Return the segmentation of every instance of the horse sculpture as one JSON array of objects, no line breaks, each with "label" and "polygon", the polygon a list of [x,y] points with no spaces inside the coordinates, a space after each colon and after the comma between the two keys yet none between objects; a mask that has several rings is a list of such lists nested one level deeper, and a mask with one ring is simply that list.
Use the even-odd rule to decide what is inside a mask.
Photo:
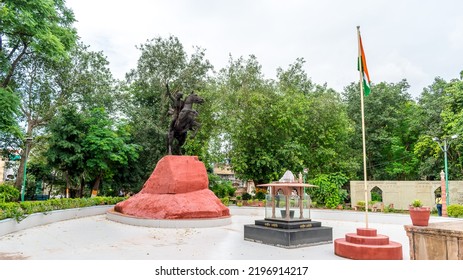
[{"label": "horse sculpture", "polygon": [[[201,104],[205,101],[195,93],[191,92],[184,101],[181,99],[183,95],[182,93],[177,93],[175,99],[171,96],[168,89],[169,96],[174,102],[174,106],[173,119],[170,125],[168,136],[168,154],[172,155],[173,149],[175,154],[181,155],[181,147],[186,142],[187,133],[190,129],[194,133],[190,137],[194,137],[198,129],[201,125],[196,120],[197,115],[198,117],[198,112],[192,108],[194,103]],[[176,145],[173,146],[175,138],[177,141]]]}]

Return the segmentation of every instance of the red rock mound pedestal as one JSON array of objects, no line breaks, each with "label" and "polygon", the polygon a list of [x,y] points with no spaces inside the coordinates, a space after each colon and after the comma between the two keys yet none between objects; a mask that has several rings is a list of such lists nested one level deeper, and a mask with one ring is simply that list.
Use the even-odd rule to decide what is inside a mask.
[{"label": "red rock mound pedestal", "polygon": [[[140,192],[126,200],[116,204],[113,214],[119,214],[128,217],[143,219],[166,220],[218,219],[230,219],[229,209],[221,203],[221,202],[208,187],[208,178],[206,169],[203,163],[194,156],[165,156],[158,162],[154,171],[144,185]],[[225,224],[229,223],[227,220]]]},{"label": "red rock mound pedestal", "polygon": [[347,233],[344,238],[334,240],[335,254],[342,257],[358,260],[403,260],[402,245],[399,243],[390,241],[388,236],[382,235],[378,235],[376,229],[366,228],[357,228],[357,233]]}]

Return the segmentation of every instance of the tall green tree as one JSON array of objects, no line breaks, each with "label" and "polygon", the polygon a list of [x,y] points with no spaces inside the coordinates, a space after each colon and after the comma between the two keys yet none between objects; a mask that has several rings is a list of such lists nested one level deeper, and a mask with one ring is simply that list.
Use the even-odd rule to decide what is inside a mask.
[{"label": "tall green tree", "polygon": [[306,96],[307,100],[303,114],[306,116],[303,133],[299,141],[307,146],[306,154],[304,154],[305,161],[304,166],[308,168],[309,176],[313,178],[321,174],[328,174],[340,172],[354,178],[356,172],[361,164],[358,160],[358,155],[350,145],[350,141],[354,136],[354,124],[349,118],[346,110],[346,106],[341,99],[340,94],[323,86],[317,86],[312,93]]},{"label": "tall green tree", "polygon": [[45,60],[58,61],[66,58],[68,50],[74,45],[77,38],[76,32],[72,25],[75,20],[74,16],[71,10],[66,7],[64,0],[42,0],[30,1],[2,0],[0,5],[0,102],[3,106],[0,121],[0,127],[3,132],[12,132],[18,135],[18,130],[12,122],[18,112],[19,101],[14,77],[17,70],[29,55],[38,56]]},{"label": "tall green tree", "polygon": [[436,142],[432,140],[435,137],[442,137],[446,126],[442,115],[445,106],[446,88],[448,84],[446,81],[441,78],[437,77],[432,84],[425,88],[423,90],[418,100],[417,116],[420,126],[419,136],[414,148],[414,153],[419,161],[418,170],[420,178],[430,179],[439,178],[439,174],[441,170],[441,162],[438,155],[440,150]]},{"label": "tall green tree", "polygon": [[275,178],[282,170],[272,153],[277,146],[278,137],[274,137],[269,126],[273,119],[271,109],[276,102],[276,95],[270,83],[263,78],[261,67],[255,56],[251,56],[246,60],[242,57],[235,60],[230,56],[229,65],[220,71],[218,79],[218,89],[222,102],[219,115],[223,131],[222,135],[225,141],[230,144],[230,148],[227,152],[236,175],[245,180],[254,180],[258,182],[264,182],[269,178]]},{"label": "tall green tree", "polygon": [[19,114],[19,110],[20,100],[17,94],[9,90],[0,87],[0,108],[3,108],[0,112],[0,136],[2,147],[8,146],[9,138],[14,137],[21,137],[21,132],[17,123],[17,118]]},{"label": "tall green tree", "polygon": [[[462,111],[463,90],[462,73],[460,73],[460,78],[453,79],[448,82],[437,76],[431,85],[424,89],[419,99],[419,103],[421,132],[414,151],[420,161],[419,170],[421,177],[429,179],[439,178],[439,174],[444,168],[444,155],[442,150],[433,138],[439,138],[443,147],[445,138],[447,146],[448,166],[449,178],[454,179],[459,179],[463,178],[462,171],[463,173],[461,155],[462,151],[461,136],[463,132]],[[458,139],[452,139],[452,135],[458,135]]]},{"label": "tall green tree", "polygon": [[2,68],[1,87],[6,88],[11,82],[16,69],[29,52],[42,56],[44,58],[56,61],[61,59],[67,56],[67,52],[75,43],[77,37],[76,32],[72,25],[75,21],[73,12],[65,6],[65,0],[43,0],[29,1],[3,0],[0,6],[1,19],[0,22],[1,29],[0,38],[0,61]]},{"label": "tall green tree", "polygon": [[194,47],[192,55],[187,54],[178,38],[174,36],[166,38],[158,37],[148,41],[138,47],[141,52],[136,69],[131,70],[127,75],[127,83],[124,88],[125,94],[125,112],[131,121],[133,128],[133,136],[136,143],[143,147],[143,152],[140,156],[140,163],[144,165],[145,171],[145,177],[149,176],[158,160],[167,153],[167,135],[171,118],[169,114],[170,100],[166,94],[166,83],[170,86],[171,92],[182,91],[186,95],[192,91],[201,92],[205,87],[208,76],[212,66],[205,57],[205,50],[198,47]]},{"label": "tall green tree", "polygon": [[224,132],[230,144],[229,156],[234,170],[238,177],[246,180],[251,179],[258,183],[276,180],[287,170],[298,171],[308,168],[310,177],[320,173],[343,172],[353,172],[351,155],[347,140],[352,130],[343,104],[338,94],[325,86],[319,86],[312,83],[303,69],[304,59],[298,59],[286,69],[277,69],[277,81],[265,80],[261,72],[261,67],[255,56],[250,56],[247,60],[240,58],[236,60],[231,59],[228,67],[221,71],[218,79],[223,105],[221,113]]},{"label": "tall green tree", "polygon": [[[25,134],[30,137],[36,136],[38,131],[46,126],[56,113],[59,107],[71,102],[79,105],[81,111],[101,106],[111,110],[115,99],[115,84],[108,66],[108,62],[101,52],[95,52],[89,51],[87,46],[79,43],[69,53],[69,59],[56,62],[42,59],[40,56],[30,55],[25,58],[21,66],[17,68],[17,73],[21,74],[15,79],[21,100],[20,108],[21,118],[26,125]],[[21,187],[24,161],[31,149],[33,141],[24,142],[24,147],[16,185]]]},{"label": "tall green tree", "polygon": [[78,111],[76,106],[61,107],[58,113],[49,124],[48,129],[50,134],[49,139],[49,147],[45,154],[49,165],[63,172],[65,176],[67,195],[69,194],[69,190],[76,184],[83,175],[85,168],[85,152],[83,147],[83,143],[87,130],[84,116]]},{"label": "tall green tree", "polygon": [[84,162],[86,171],[93,179],[93,183],[92,196],[97,196],[101,181],[106,178],[112,178],[118,166],[126,166],[130,161],[133,162],[138,158],[138,145],[126,142],[131,138],[124,126],[118,126],[114,129],[115,124],[104,110],[105,109],[95,108],[91,112],[85,122],[86,129],[84,138],[82,143],[82,147],[85,155]]},{"label": "tall green tree", "polygon": [[[442,113],[442,117],[445,123],[444,133],[441,138],[447,137],[449,140],[449,144],[453,146],[448,152],[450,167],[449,171],[452,178],[457,179],[463,178],[463,160],[461,156],[463,152],[463,146],[462,142],[463,136],[463,71],[460,71],[460,78],[453,79],[450,81],[445,89],[444,105],[444,109]],[[450,137],[456,135],[459,137],[452,141]]]},{"label": "tall green tree", "polygon": [[120,113],[116,107],[119,96],[119,90],[109,67],[109,61],[102,51],[91,51],[90,47],[79,41],[76,46],[70,50],[69,61],[53,68],[57,75],[55,79],[60,91],[68,97],[68,101],[79,105],[80,109],[84,111],[91,110],[95,108],[105,108],[106,111],[112,114]]},{"label": "tall green tree", "polygon": [[[418,178],[417,169],[418,161],[415,156],[414,145],[419,134],[419,125],[416,121],[418,112],[416,104],[407,91],[409,87],[407,81],[403,80],[397,83],[381,83],[373,85],[371,93],[368,97],[364,98],[365,116],[367,163],[367,167],[369,179],[380,180],[404,179],[412,180]],[[355,138],[352,138],[350,146],[356,148],[358,155],[362,154],[360,92],[358,84],[351,84],[345,88],[343,93],[344,99],[347,104],[347,111],[349,116],[355,124]],[[363,169],[358,169],[358,177],[363,178]]]},{"label": "tall green tree", "polygon": [[51,196],[63,193],[63,188],[66,185],[64,179],[63,172],[57,168],[50,165],[47,159],[46,154],[49,148],[49,134],[45,134],[35,138],[35,143],[33,153],[30,154],[27,164],[27,189],[26,193],[30,193],[31,186],[35,186],[35,191],[37,191],[39,184],[42,188],[42,190],[48,190],[48,195]]},{"label": "tall green tree", "polygon": [[50,133],[49,148],[46,153],[48,161],[51,166],[62,170],[65,174],[68,189],[75,188],[74,186],[80,183],[80,188],[84,187],[88,181],[92,182],[92,196],[97,195],[102,181],[105,180],[109,183],[115,174],[115,171],[120,171],[130,163],[134,163],[138,158],[140,148],[138,145],[131,143],[130,135],[127,126],[122,122],[117,123],[107,114],[103,108],[95,108],[90,111],[79,111],[76,106],[68,106],[62,108],[59,113],[50,124],[49,129]]}]

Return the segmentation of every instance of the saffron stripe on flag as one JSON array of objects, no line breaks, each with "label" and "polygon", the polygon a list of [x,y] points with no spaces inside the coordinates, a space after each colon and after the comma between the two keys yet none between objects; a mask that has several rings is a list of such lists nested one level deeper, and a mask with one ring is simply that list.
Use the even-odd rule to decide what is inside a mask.
[{"label": "saffron stripe on flag", "polygon": [[361,57],[359,58],[361,65],[362,75],[363,79],[364,95],[367,96],[371,93],[370,79],[366,62],[366,58],[363,47],[361,36],[359,34],[360,51]]}]

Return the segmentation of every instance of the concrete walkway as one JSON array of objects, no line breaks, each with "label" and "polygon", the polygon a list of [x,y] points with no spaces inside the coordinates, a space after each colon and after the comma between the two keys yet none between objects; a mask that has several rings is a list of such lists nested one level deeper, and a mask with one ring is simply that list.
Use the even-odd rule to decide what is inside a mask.
[{"label": "concrete walkway", "polygon": [[[65,260],[251,260],[346,260],[334,255],[334,244],[328,244],[292,249],[286,249],[243,240],[243,228],[245,224],[253,224],[255,219],[262,219],[264,215],[264,208],[242,207],[235,207],[230,207],[232,218],[232,224],[224,226],[209,228],[152,228],[133,226],[119,223],[108,220],[105,215],[69,220],[32,228],[5,235],[0,237],[0,259]],[[365,212],[314,209],[310,212],[312,220],[321,221],[323,226],[333,227],[333,239],[343,238],[346,233],[355,232],[357,228],[365,227]],[[405,260],[409,259],[409,243],[403,226],[411,223],[409,216],[405,214],[375,213],[368,213],[369,228],[376,228],[379,234],[390,236],[390,240],[401,243],[403,248],[403,256]],[[431,217],[430,223],[457,220],[451,218]]]}]

